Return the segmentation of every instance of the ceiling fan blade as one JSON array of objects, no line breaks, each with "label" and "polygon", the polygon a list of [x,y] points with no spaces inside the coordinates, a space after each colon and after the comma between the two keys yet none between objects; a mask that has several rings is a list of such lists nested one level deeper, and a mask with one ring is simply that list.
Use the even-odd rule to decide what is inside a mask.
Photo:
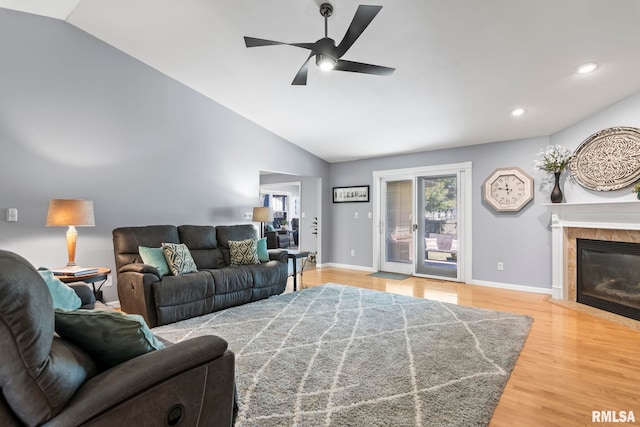
[{"label": "ceiling fan blade", "polygon": [[275,45],[288,45],[312,50],[316,43],[288,43],[269,40],[244,36],[245,44],[247,48],[254,47],[268,46]]},{"label": "ceiling fan blade", "polygon": [[337,48],[337,57],[339,58],[343,56],[346,52],[355,42],[375,17],[382,8],[382,6],[359,5],[352,21],[345,35]]},{"label": "ceiling fan blade", "polygon": [[244,38],[246,47],[248,48],[252,47],[256,47],[274,45],[282,45],[286,44],[286,43],[257,38],[249,37],[245,36]]},{"label": "ceiling fan blade", "polygon": [[309,61],[315,54],[315,52],[312,52],[304,63],[298,71],[292,82],[292,85],[306,85],[307,80],[308,66]]},{"label": "ceiling fan blade", "polygon": [[334,68],[334,70],[360,73],[376,75],[387,76],[391,75],[396,69],[382,66],[375,65],[356,62],[344,60],[338,60],[337,64]]}]

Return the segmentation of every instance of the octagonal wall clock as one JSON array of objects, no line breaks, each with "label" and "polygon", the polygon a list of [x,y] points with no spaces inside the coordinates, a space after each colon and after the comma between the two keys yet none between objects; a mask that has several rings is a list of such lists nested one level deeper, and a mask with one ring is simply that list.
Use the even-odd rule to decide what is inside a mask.
[{"label": "octagonal wall clock", "polygon": [[533,179],[521,169],[517,167],[509,167],[505,168],[498,168],[486,179],[483,185],[483,197],[486,202],[497,211],[502,212],[512,212],[519,211],[533,199]]}]

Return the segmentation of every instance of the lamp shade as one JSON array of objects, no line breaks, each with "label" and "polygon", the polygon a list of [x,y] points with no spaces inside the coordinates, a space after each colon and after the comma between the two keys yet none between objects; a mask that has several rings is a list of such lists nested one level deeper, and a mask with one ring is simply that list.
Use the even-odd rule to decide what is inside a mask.
[{"label": "lamp shade", "polygon": [[253,221],[256,222],[272,222],[274,218],[273,217],[273,213],[271,209],[267,207],[254,207],[253,210]]},{"label": "lamp shade", "polygon": [[46,223],[46,226],[95,226],[93,201],[70,199],[54,199],[50,200]]}]

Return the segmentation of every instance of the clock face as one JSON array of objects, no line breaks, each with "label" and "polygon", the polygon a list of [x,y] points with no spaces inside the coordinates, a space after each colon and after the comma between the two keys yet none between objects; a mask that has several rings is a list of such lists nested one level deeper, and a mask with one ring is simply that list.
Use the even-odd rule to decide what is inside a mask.
[{"label": "clock face", "polygon": [[485,201],[498,211],[518,211],[533,199],[533,179],[518,167],[496,169],[487,179],[484,184],[483,194]]}]

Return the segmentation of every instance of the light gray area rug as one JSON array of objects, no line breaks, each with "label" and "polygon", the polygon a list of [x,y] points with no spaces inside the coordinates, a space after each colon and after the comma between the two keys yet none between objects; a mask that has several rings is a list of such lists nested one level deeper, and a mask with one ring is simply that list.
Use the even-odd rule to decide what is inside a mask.
[{"label": "light gray area rug", "polygon": [[202,335],[214,334],[225,338],[236,355],[236,374],[240,405],[236,426],[480,426],[488,424],[532,324],[529,317],[485,310],[334,284],[326,284],[152,329],[160,337],[176,342]]}]

